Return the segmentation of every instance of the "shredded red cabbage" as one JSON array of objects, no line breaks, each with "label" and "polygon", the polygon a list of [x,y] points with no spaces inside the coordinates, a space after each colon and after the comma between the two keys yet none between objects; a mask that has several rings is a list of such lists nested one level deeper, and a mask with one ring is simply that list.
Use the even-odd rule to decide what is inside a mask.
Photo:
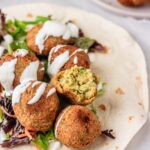
[{"label": "shredded red cabbage", "polygon": [[0,8],[0,36],[3,36],[5,34],[6,20],[5,15],[1,10]]},{"label": "shredded red cabbage", "polygon": [[[8,115],[3,113],[3,119],[0,125],[0,129],[1,128],[3,129],[5,133],[9,133],[11,130],[10,138],[2,143],[1,146],[4,147],[12,147],[22,144],[27,144],[31,142],[31,140],[27,137],[22,138],[18,138],[18,135],[24,132],[24,127],[21,126],[21,125],[16,118],[13,118],[9,116],[6,116]],[[11,115],[15,115],[14,114],[12,106],[12,103],[10,99],[9,99],[5,96],[3,97],[1,97],[0,102],[0,106],[2,106],[5,110],[6,111]]]},{"label": "shredded red cabbage", "polygon": [[[0,126],[4,131],[6,133],[10,132],[12,130],[16,123],[16,119],[8,116],[7,115],[3,113],[3,119],[0,125]],[[5,110],[7,112],[11,115],[14,115],[14,112],[13,112],[11,100],[10,100],[4,96],[5,97],[1,97],[0,103],[0,107],[1,105]]]}]

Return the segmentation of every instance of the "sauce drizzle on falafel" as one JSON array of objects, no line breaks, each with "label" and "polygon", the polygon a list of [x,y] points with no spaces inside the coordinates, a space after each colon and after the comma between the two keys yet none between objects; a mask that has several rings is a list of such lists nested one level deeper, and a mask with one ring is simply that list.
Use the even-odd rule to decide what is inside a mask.
[{"label": "sauce drizzle on falafel", "polygon": [[36,36],[35,40],[35,44],[39,46],[38,47],[41,54],[44,48],[44,43],[46,39],[50,36],[58,37],[62,36],[63,39],[69,39],[71,37],[78,37],[79,35],[79,30],[77,26],[72,23],[64,24],[60,22],[56,21],[49,21],[45,22],[43,26],[39,31]]},{"label": "sauce drizzle on falafel", "polygon": [[53,88],[48,91],[50,92],[48,92],[46,97],[48,97],[55,93],[56,92],[56,88]]},{"label": "sauce drizzle on falafel", "polygon": [[33,62],[29,62],[31,63],[27,66],[26,67],[22,73],[20,78],[20,82],[22,82],[26,80],[37,80],[37,73],[39,66],[39,61],[35,61]]},{"label": "sauce drizzle on falafel", "polygon": [[29,53],[26,49],[19,49],[13,53],[13,56],[17,57],[18,56],[24,57],[25,56]]},{"label": "sauce drizzle on falafel", "polygon": [[47,84],[43,82],[42,84],[41,82],[41,84],[37,90],[34,96],[31,100],[28,101],[28,105],[29,103],[30,105],[35,103],[40,100],[41,97],[45,91],[45,89],[47,85]]},{"label": "sauce drizzle on falafel", "polygon": [[6,91],[12,91],[13,89],[13,83],[15,76],[15,72],[14,74],[15,70],[15,66],[17,62],[17,59],[12,59],[11,61],[5,62],[0,66],[0,82]]},{"label": "sauce drizzle on falafel", "polygon": [[[50,51],[48,62],[48,73],[50,76],[53,75],[57,74],[61,69],[71,58],[72,57],[78,53],[81,52],[85,52],[86,50],[79,48],[77,48],[74,52],[70,54],[70,51],[66,49],[67,50],[57,56],[58,57],[54,58],[52,62],[51,61],[52,53],[55,52],[56,49],[58,51],[59,51],[61,47],[58,49],[57,46],[55,50],[55,47],[52,51]],[[77,64],[78,62],[77,57],[76,55],[74,59],[75,59],[74,63],[75,62],[74,64]]]},{"label": "sauce drizzle on falafel", "polygon": [[31,84],[30,80],[29,82],[24,82],[16,87],[13,92],[12,99],[12,106],[15,104],[20,102],[21,94],[26,91],[26,90]]}]

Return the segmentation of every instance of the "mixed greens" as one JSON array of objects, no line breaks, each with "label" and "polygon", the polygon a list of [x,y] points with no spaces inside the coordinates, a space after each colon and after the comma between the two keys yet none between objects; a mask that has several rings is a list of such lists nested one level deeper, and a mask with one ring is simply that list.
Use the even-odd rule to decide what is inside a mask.
[{"label": "mixed greens", "polygon": [[[8,49],[10,49],[10,53],[13,50],[25,48],[23,49],[27,49],[26,40],[26,35],[28,30],[34,25],[43,23],[49,20],[51,20],[51,16],[45,17],[41,16],[37,16],[34,21],[21,21],[17,19],[11,20],[7,20],[5,29],[6,33],[10,34],[13,38],[13,42],[9,45],[8,44]],[[88,37],[86,37],[82,34],[81,33],[81,37],[77,39],[76,38],[72,44],[84,49],[88,49],[90,51],[102,51],[106,48],[103,46],[95,40]]]},{"label": "mixed greens", "polygon": [[[38,132],[33,135],[34,136],[34,140],[32,140],[28,137],[26,136],[21,138],[19,137],[18,136],[24,133],[24,127],[22,127],[20,123],[13,117],[14,113],[12,108],[11,97],[4,95],[5,96],[0,96],[0,107],[3,109],[0,109],[0,124],[1,130],[5,131],[6,137],[5,141],[0,145],[3,147],[13,147],[17,145],[31,143],[31,142],[41,149],[46,150],[48,149],[48,144],[50,140],[54,140],[55,138],[53,130],[51,129],[48,131]],[[26,37],[28,29],[34,25],[43,23],[51,19],[51,16],[45,17],[41,16],[37,16],[34,21],[21,21],[17,19],[11,20],[7,20],[5,23],[5,18],[3,13],[0,11],[1,26],[1,30],[4,34],[0,34],[2,38],[2,42],[3,40],[3,35],[8,34],[12,36],[13,38],[13,42],[5,46],[7,46],[8,55],[9,54],[18,49],[27,49],[26,41]],[[47,60],[44,60],[44,65],[46,71],[47,65]]]},{"label": "mixed greens", "polygon": [[96,116],[97,112],[97,111],[95,106],[92,102],[91,106],[91,110]]},{"label": "mixed greens", "polygon": [[105,89],[106,83],[104,82],[103,81],[101,89],[98,90],[97,95],[99,96],[103,96],[105,93]]},{"label": "mixed greens", "polygon": [[34,144],[38,147],[43,150],[47,150],[49,145],[49,141],[55,140],[54,132],[53,129],[51,129],[48,131],[43,132],[43,134],[37,134],[37,136],[36,140],[33,140],[33,144]]},{"label": "mixed greens", "polygon": [[32,142],[36,145],[41,149],[46,150],[48,149],[48,145],[49,141],[54,140],[55,138],[53,129],[47,130],[49,131],[38,132],[34,134],[34,139],[33,141],[28,137],[27,136],[20,138],[19,135],[22,135],[24,132],[24,127],[22,127],[20,123],[17,121],[15,117],[13,117],[14,113],[13,110],[11,100],[9,100],[6,96],[2,96],[0,100],[0,107],[4,109],[6,111],[2,112],[1,110],[1,121],[0,125],[2,130],[6,133],[6,140],[1,144],[3,148],[4,147],[12,147],[17,145],[30,143]]},{"label": "mixed greens", "polygon": [[17,19],[11,20],[7,20],[6,25],[6,32],[12,36],[13,38],[13,42],[9,45],[8,45],[10,50],[10,48],[13,50],[25,48],[23,49],[27,49],[26,40],[26,36],[28,29],[34,25],[43,23],[49,20],[51,20],[51,17],[50,16],[46,17],[40,16],[38,16],[34,19],[36,20],[30,21],[21,21]]},{"label": "mixed greens", "polygon": [[7,136],[5,140],[2,144],[2,147],[12,147],[16,145],[24,143],[28,143],[30,142],[29,138],[25,137],[26,138],[18,138],[18,135],[23,132],[23,128],[20,124],[16,119],[16,118],[13,117],[14,114],[12,106],[11,100],[9,100],[6,96],[2,96],[4,97],[1,97],[0,102],[0,107],[3,108],[4,111],[1,113],[1,118],[2,120],[0,124],[2,132],[3,130],[4,132]]}]

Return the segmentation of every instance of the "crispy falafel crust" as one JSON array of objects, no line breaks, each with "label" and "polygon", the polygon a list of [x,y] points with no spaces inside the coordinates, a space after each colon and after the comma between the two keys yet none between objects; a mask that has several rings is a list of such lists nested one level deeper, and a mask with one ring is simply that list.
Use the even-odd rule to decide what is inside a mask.
[{"label": "crispy falafel crust", "polygon": [[129,6],[139,6],[144,5],[149,2],[147,1],[149,0],[117,0],[124,5]]},{"label": "crispy falafel crust", "polygon": [[[99,121],[93,112],[92,112],[87,108],[83,106],[75,105],[73,106],[69,106],[70,108],[67,107],[61,112],[57,118],[55,125],[55,129],[57,134],[58,141],[59,140],[64,144],[69,147],[76,148],[83,148],[89,145],[95,141],[96,137],[100,135],[101,133],[101,126]],[[59,117],[62,117],[58,125],[57,124],[58,120],[61,118]],[[69,109],[67,111],[66,109],[68,108]],[[56,124],[57,126],[57,130],[56,128]]]},{"label": "crispy falafel crust", "polygon": [[35,26],[30,30],[28,31],[26,39],[27,39],[27,47],[33,51],[37,54],[40,55],[48,55],[48,54],[52,47],[56,46],[58,44],[67,44],[67,41],[63,39],[60,37],[54,37],[50,36],[45,40],[44,47],[44,51],[43,49],[42,54],[40,52],[38,47],[35,43],[35,39],[37,34],[42,27],[44,25],[40,24]]},{"label": "crispy falafel crust", "polygon": [[40,99],[39,101],[34,104],[31,105],[27,104],[30,99],[35,95],[37,89],[40,85],[40,84],[35,86],[35,88],[32,88],[32,83],[27,89],[21,96],[21,98],[20,103],[14,105],[13,108],[16,116],[19,121],[23,126],[29,130],[34,131],[39,131],[48,130],[52,125],[55,119],[57,112],[59,108],[59,101],[56,93],[53,94],[47,98],[47,94],[48,92],[52,87],[50,84],[48,85],[47,86],[44,93]]},{"label": "crispy falafel crust", "polygon": [[[81,66],[85,68],[90,68],[90,60],[88,54],[83,51],[79,51],[81,52],[78,52],[69,59],[61,69],[61,71],[64,70],[69,69],[74,66],[77,65],[77,66]],[[65,51],[69,51],[69,55],[70,55],[78,49],[77,47],[69,45],[64,45],[63,47],[59,48],[60,49],[56,52],[52,53],[51,58],[51,62],[49,63],[52,63],[55,58],[59,55],[65,52]],[[76,65],[75,63],[74,65],[74,59],[76,56],[78,60]]]},{"label": "crispy falafel crust", "polygon": [[[12,55],[4,55],[4,56],[0,58],[0,66],[5,62],[11,61],[13,59],[17,58],[17,62],[15,66],[15,77],[13,83],[13,87],[16,87],[19,83],[20,85],[20,78],[24,70],[30,63],[35,61],[39,61],[37,57],[35,55],[31,54],[28,54],[22,57],[18,57],[20,56],[15,57]],[[37,74],[37,80],[42,80],[44,75],[44,70],[42,70],[43,66],[40,62]]]},{"label": "crispy falafel crust", "polygon": [[53,77],[51,81],[52,85],[56,88],[57,92],[63,95],[68,98],[69,98],[69,99],[72,104],[83,105],[87,105],[91,103],[95,100],[96,96],[96,95],[89,99],[85,99],[84,101],[80,102],[77,101],[77,96],[70,90],[68,90],[64,89],[66,90],[62,89],[62,88],[59,82],[59,78],[61,75],[62,73],[63,75],[64,71],[62,71],[60,72]]}]

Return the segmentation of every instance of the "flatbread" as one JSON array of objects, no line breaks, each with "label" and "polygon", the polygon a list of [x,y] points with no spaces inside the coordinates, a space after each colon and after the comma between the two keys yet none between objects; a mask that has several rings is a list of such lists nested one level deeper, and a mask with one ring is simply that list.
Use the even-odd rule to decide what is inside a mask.
[{"label": "flatbread", "polygon": [[[103,130],[108,129],[113,129],[116,139],[112,139],[100,137],[91,146],[86,149],[91,150],[121,150],[125,149],[128,144],[135,135],[144,124],[146,122],[148,114],[148,94],[147,75],[145,59],[142,51],[140,47],[136,42],[129,34],[129,33],[122,28],[112,23],[97,15],[83,11],[78,9],[67,7],[58,6],[44,3],[34,3],[30,4],[27,4],[9,7],[3,9],[6,14],[8,18],[17,18],[22,20],[26,19],[30,19],[27,14],[30,13],[34,16],[39,15],[53,15],[53,18],[58,19],[64,21],[70,20],[74,20],[77,24],[83,31],[85,35],[95,39],[106,46],[108,49],[108,53],[96,53],[96,60],[92,63],[91,67],[95,73],[99,75],[106,84],[106,91],[105,95],[96,99],[95,103],[98,112],[99,118],[102,122],[102,126]],[[29,149],[34,149],[34,147],[30,145],[25,146],[20,146],[14,149],[19,149],[24,150]],[[64,146],[63,145],[60,149],[61,150],[69,149]]]}]

